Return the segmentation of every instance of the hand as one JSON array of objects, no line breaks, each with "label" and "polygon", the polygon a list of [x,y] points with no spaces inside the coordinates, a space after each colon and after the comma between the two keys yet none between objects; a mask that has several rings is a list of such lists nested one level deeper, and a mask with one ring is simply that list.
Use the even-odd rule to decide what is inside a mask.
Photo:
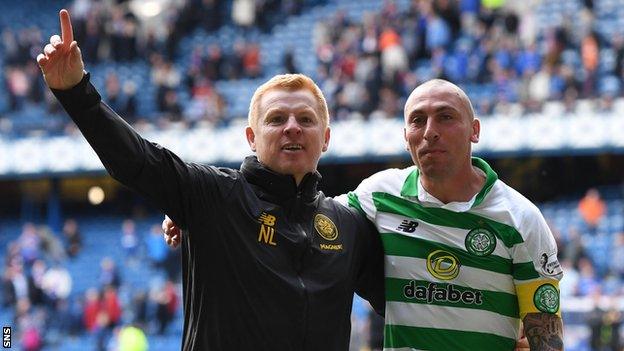
[{"label": "hand", "polygon": [[530,349],[529,343],[527,338],[524,336],[522,336],[516,343],[514,351],[529,351]]},{"label": "hand", "polygon": [[162,229],[164,233],[164,239],[168,245],[172,248],[177,248],[181,241],[181,231],[169,217],[166,215],[162,223]]},{"label": "hand", "polygon": [[69,14],[67,10],[63,9],[59,12],[61,28],[61,37],[54,35],[50,38],[50,43],[45,46],[43,52],[37,56],[37,62],[42,71],[45,81],[50,88],[60,90],[66,90],[71,88],[78,84],[82,79],[84,74],[84,65],[79,47],[73,37],[73,30]]}]

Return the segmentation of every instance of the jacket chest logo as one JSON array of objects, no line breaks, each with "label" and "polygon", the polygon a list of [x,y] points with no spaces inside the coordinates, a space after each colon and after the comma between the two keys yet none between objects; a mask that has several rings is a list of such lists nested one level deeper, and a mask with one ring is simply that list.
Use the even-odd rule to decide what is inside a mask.
[{"label": "jacket chest logo", "polygon": [[[324,215],[319,213],[315,215],[314,220],[314,227],[316,231],[324,240],[329,241],[335,241],[338,237],[338,230],[336,226],[331,219]],[[319,243],[319,249],[326,251],[342,251],[343,247],[342,243]]]},{"label": "jacket chest logo", "polygon": [[326,240],[330,241],[334,241],[338,236],[338,230],[334,223],[331,220],[331,219],[324,215],[319,213],[315,215],[314,220],[314,226],[317,232],[320,236]]},{"label": "jacket chest logo", "polygon": [[258,242],[264,242],[264,243],[272,246],[276,246],[275,237],[274,238],[275,231],[276,217],[273,215],[264,212],[259,216],[258,220],[261,224],[258,237]]}]

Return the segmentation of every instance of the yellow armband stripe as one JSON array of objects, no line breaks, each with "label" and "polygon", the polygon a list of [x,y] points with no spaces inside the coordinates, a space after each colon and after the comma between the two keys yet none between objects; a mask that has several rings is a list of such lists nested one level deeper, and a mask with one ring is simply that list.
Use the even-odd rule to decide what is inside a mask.
[{"label": "yellow armband stripe", "polygon": [[516,285],[516,292],[518,300],[520,314],[520,318],[523,319],[527,313],[549,313],[561,316],[560,305],[560,299],[559,282],[555,280],[540,279],[535,281],[528,282]]}]

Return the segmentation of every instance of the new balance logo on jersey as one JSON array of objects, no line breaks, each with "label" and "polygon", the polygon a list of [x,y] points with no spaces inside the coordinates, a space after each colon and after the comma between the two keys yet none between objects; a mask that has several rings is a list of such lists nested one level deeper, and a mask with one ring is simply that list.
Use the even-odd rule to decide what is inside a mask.
[{"label": "new balance logo on jersey", "polygon": [[399,226],[396,229],[407,233],[413,233],[416,229],[417,228],[419,223],[417,221],[407,220],[403,220]]}]

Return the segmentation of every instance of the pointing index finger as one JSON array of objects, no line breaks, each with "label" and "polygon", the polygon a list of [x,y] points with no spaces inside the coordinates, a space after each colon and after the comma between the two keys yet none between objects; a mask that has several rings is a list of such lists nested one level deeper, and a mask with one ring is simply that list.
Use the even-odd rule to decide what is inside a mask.
[{"label": "pointing index finger", "polygon": [[63,44],[69,45],[74,41],[73,35],[73,31],[69,13],[66,9],[62,9],[59,14],[60,18],[61,28],[61,36]]}]

